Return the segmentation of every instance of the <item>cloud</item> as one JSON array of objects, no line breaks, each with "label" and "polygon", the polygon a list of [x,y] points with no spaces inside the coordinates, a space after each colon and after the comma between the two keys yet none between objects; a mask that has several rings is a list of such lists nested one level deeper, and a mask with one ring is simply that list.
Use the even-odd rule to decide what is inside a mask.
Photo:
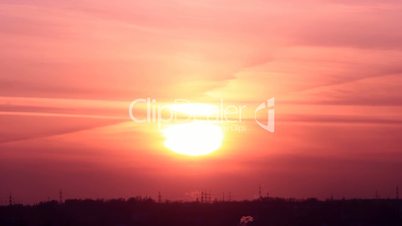
[{"label": "cloud", "polygon": [[118,123],[129,120],[127,115],[127,109],[128,103],[115,101],[88,100],[72,99],[42,98],[12,97],[0,97],[0,119],[2,126],[0,130],[1,135],[0,144],[25,140],[35,139],[93,129]]}]

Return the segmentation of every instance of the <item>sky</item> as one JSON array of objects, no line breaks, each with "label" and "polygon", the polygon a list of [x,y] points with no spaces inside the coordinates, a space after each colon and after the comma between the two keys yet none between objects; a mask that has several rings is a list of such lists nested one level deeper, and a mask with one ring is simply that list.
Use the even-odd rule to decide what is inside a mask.
[{"label": "sky", "polygon": [[[296,1],[230,0],[134,0],[107,1],[103,0],[64,1],[44,0],[1,0],[0,8],[0,204],[6,204],[11,193],[16,202],[30,203],[57,198],[61,188],[65,198],[115,198],[141,195],[156,198],[159,191],[165,199],[190,200],[200,191],[210,192],[217,198],[230,193],[233,199],[252,199],[258,196],[258,186],[271,196],[303,198],[309,197],[328,198],[372,198],[376,192],[382,197],[395,197],[395,186],[402,186],[402,32],[398,21],[402,21],[402,2],[398,0],[300,0]],[[160,103],[168,103],[180,98],[199,103],[218,103],[222,100],[226,105],[247,106],[244,122],[226,128],[222,147],[211,155],[195,157],[177,155],[163,145],[164,139],[157,125],[133,123],[128,114],[129,105],[134,99],[150,97]],[[271,97],[275,97],[275,133],[270,133],[258,126],[253,117],[254,108]]]}]

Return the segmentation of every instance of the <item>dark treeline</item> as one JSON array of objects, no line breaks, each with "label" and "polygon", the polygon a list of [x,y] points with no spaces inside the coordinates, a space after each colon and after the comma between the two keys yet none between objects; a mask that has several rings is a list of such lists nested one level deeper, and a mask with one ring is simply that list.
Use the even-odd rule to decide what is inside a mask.
[{"label": "dark treeline", "polygon": [[241,225],[239,220],[243,216],[252,216],[255,220],[247,225],[280,226],[387,226],[402,226],[402,201],[398,200],[333,200],[321,201],[313,199],[301,200],[294,200],[273,198],[250,201],[201,203],[197,202],[167,202],[159,203],[150,199],[132,198],[127,200],[122,199],[112,200],[66,200],[63,204],[53,201],[45,202],[34,205],[13,205],[0,207],[0,226],[143,226],[232,226]]}]

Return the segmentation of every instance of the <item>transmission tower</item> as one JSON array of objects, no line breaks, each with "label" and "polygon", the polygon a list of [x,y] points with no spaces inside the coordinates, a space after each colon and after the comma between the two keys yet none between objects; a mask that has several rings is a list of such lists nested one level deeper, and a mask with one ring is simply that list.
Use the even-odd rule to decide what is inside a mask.
[{"label": "transmission tower", "polygon": [[13,200],[12,195],[10,192],[9,199],[9,206],[12,206],[13,204]]},{"label": "transmission tower", "polygon": [[161,192],[158,192],[158,202],[161,203],[162,203],[162,199]]}]

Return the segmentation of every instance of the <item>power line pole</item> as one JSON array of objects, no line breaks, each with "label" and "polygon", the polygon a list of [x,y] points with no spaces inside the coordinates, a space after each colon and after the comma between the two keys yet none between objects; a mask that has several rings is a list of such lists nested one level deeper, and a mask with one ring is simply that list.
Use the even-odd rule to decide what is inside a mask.
[{"label": "power line pole", "polygon": [[259,199],[262,199],[262,192],[261,185],[259,185]]},{"label": "power line pole", "polygon": [[396,186],[396,199],[399,200],[399,186]]},{"label": "power line pole", "polygon": [[59,203],[62,204],[63,202],[63,193],[61,189],[59,192]]}]

